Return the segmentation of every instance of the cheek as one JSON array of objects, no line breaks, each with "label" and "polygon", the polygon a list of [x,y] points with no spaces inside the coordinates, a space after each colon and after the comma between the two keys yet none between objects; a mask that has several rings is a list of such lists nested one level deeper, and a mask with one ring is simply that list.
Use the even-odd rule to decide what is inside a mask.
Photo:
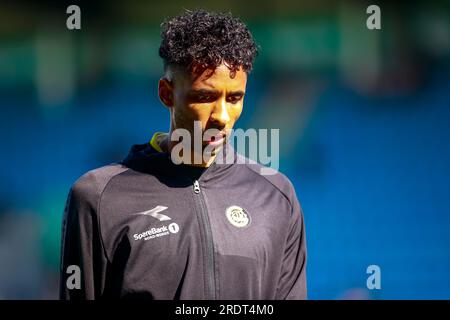
[{"label": "cheek", "polygon": [[179,94],[179,95],[175,97],[175,103],[174,110],[177,115],[175,116],[178,118],[183,118],[187,120],[198,120],[203,116],[201,115],[205,112],[205,108],[202,108],[200,105],[196,104],[189,103],[185,97],[181,94]]},{"label": "cheek", "polygon": [[193,128],[194,121],[200,121],[203,129],[206,125],[210,116],[212,108],[204,104],[185,104],[183,105],[179,105],[175,108],[175,112],[174,116],[178,127]]},{"label": "cheek", "polygon": [[201,122],[206,122],[209,118],[213,110],[213,106],[212,105],[204,104],[189,104],[188,106],[187,104],[187,109],[190,115],[191,115],[193,119],[203,121]]},{"label": "cheek", "polygon": [[230,118],[233,122],[233,123],[237,121],[239,118],[242,112],[243,108],[243,103],[239,103],[235,105],[231,105],[230,109],[229,107],[229,112]]}]

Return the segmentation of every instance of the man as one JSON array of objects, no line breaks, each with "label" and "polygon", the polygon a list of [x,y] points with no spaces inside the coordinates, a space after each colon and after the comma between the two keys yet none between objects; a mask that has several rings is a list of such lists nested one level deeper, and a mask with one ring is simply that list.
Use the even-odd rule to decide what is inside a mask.
[{"label": "man", "polygon": [[[64,299],[133,298],[166,299],[306,299],[306,249],[303,215],[292,185],[283,174],[261,175],[261,165],[246,161],[229,146],[230,131],[241,114],[246,87],[247,74],[251,71],[257,48],[247,27],[239,20],[228,14],[218,14],[197,10],[187,12],[164,23],[159,54],[164,62],[165,75],[159,82],[159,94],[161,102],[170,110],[170,129],[168,134],[156,133],[148,144],[133,146],[128,157],[122,162],[88,172],[73,185],[66,206],[63,230],[60,297]],[[196,127],[202,132],[213,131],[199,146],[193,139],[177,143],[176,133],[180,131],[195,136]],[[78,290],[72,273],[78,267],[80,272],[80,285]],[[221,150],[228,161],[217,161]],[[191,147],[172,152],[180,145]]]}]

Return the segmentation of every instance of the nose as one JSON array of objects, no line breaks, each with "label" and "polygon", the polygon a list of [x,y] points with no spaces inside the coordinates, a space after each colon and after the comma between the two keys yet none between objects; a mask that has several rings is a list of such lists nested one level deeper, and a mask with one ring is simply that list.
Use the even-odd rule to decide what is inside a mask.
[{"label": "nose", "polygon": [[218,100],[211,115],[211,121],[222,127],[226,126],[226,124],[230,121],[230,117],[228,112],[227,105],[225,98],[221,98],[223,99]]}]

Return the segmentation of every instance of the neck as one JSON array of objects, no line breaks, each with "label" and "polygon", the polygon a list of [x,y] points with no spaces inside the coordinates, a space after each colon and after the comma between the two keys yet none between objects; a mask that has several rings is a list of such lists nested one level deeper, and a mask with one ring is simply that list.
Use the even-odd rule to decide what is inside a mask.
[{"label": "neck", "polygon": [[[203,159],[203,154],[196,156],[200,156],[202,160],[201,164],[195,162],[194,150],[191,150],[191,158],[189,163],[184,164],[196,167],[202,167],[206,168],[210,166],[214,161],[216,157],[218,152],[217,151],[208,158],[206,163],[204,157]],[[171,141],[170,137],[172,133],[172,129],[168,134],[164,135],[158,143],[161,148],[164,152],[168,152],[170,154],[175,146],[180,142],[175,141]],[[202,152],[203,153],[203,149]]]}]

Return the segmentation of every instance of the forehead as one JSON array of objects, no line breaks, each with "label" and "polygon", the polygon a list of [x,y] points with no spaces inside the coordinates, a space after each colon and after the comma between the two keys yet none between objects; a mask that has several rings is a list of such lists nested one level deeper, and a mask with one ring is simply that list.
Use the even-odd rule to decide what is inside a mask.
[{"label": "forehead", "polygon": [[224,64],[222,64],[212,71],[211,69],[204,70],[201,74],[195,75],[192,73],[185,73],[182,80],[183,83],[188,86],[192,89],[197,89],[222,90],[224,89],[228,91],[240,90],[244,90],[246,85],[247,77],[247,73],[241,68],[236,71],[233,78],[231,70]]}]

